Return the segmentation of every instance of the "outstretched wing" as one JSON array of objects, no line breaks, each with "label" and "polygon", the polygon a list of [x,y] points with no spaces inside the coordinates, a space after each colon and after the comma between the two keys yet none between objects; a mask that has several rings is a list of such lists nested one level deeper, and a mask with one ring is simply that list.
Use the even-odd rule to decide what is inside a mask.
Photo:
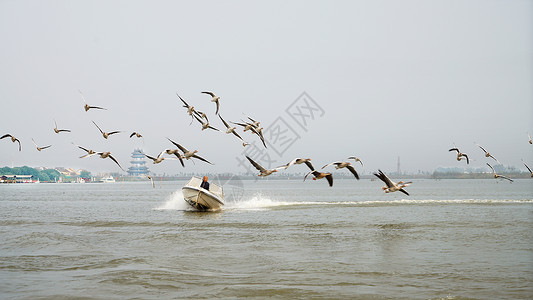
[{"label": "outstretched wing", "polygon": [[314,168],[310,161],[305,161],[304,163],[312,170],[314,170]]},{"label": "outstretched wing", "polygon": [[507,180],[511,182],[515,182],[510,178],[502,175],[498,175],[499,178],[502,178]]},{"label": "outstretched wing", "polygon": [[403,189],[400,189],[399,191],[409,196],[409,193]]},{"label": "outstretched wing", "polygon": [[122,170],[123,172],[124,170],[118,162],[113,156],[109,155],[108,157],[114,161]]},{"label": "outstretched wing", "polygon": [[230,128],[230,127],[226,121],[219,115],[218,115],[221,120],[226,127],[226,128]]},{"label": "outstretched wing", "polygon": [[490,168],[494,174],[495,173],[496,173],[493,167],[488,163],[486,163]]},{"label": "outstretched wing", "polygon": [[185,153],[189,151],[184,147],[171,140],[167,137],[168,140],[177,147],[183,152]]},{"label": "outstretched wing", "polygon": [[451,151],[455,151],[459,153],[460,152],[458,148],[452,148],[448,150]]},{"label": "outstretched wing", "polygon": [[246,156],[246,157],[255,168],[261,172],[267,171],[263,168],[263,167],[251,159],[250,157]]},{"label": "outstretched wing", "polygon": [[346,168],[354,175],[357,180],[361,179],[360,178],[357,172],[353,166],[349,165]]},{"label": "outstretched wing", "polygon": [[330,187],[334,186],[333,185],[333,177],[330,173],[329,175],[326,175],[326,178],[328,182]]},{"label": "outstretched wing", "polygon": [[523,163],[530,173],[533,173],[531,169],[524,163]]},{"label": "outstretched wing", "polygon": [[176,94],[184,104],[184,107],[188,108],[190,107],[186,101],[176,92]]},{"label": "outstretched wing", "polygon": [[102,134],[104,133],[98,125],[93,121],[92,120],[93,123],[99,130]]},{"label": "outstretched wing", "polygon": [[210,95],[211,97],[215,97],[215,94],[209,91],[204,91],[206,92],[200,92],[202,93]]},{"label": "outstretched wing", "polygon": [[323,169],[331,165],[336,164],[337,165],[341,163],[342,162],[334,162],[330,163],[322,167],[322,169]]},{"label": "outstretched wing", "polygon": [[191,157],[193,157],[196,158],[200,160],[213,165],[212,163],[205,159],[195,154]]},{"label": "outstretched wing", "polygon": [[394,185],[390,179],[380,170],[378,169],[379,174],[375,173],[373,173],[373,174],[385,183],[389,188],[393,186],[395,186]]}]

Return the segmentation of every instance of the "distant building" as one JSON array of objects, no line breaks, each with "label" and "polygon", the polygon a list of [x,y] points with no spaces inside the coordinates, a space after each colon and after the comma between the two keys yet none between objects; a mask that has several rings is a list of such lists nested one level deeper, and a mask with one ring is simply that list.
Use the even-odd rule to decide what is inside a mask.
[{"label": "distant building", "polygon": [[0,177],[0,183],[31,183],[32,181],[33,176],[31,175],[3,175],[1,176]]},{"label": "distant building", "polygon": [[132,161],[130,161],[131,165],[128,169],[127,173],[131,176],[140,176],[138,177],[146,176],[150,173],[149,172],[148,168],[144,165],[146,164],[145,157],[141,150],[139,149],[135,149],[132,153]]}]

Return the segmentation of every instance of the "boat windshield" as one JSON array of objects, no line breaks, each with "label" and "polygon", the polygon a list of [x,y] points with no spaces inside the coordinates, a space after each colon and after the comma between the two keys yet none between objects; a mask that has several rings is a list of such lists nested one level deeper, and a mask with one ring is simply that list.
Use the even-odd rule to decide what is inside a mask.
[{"label": "boat windshield", "polygon": [[[209,192],[213,193],[214,194],[223,199],[224,197],[223,192],[223,188],[220,186],[212,182],[208,182],[210,183]],[[186,185],[187,186],[189,186],[199,188],[202,182],[202,179],[198,177],[192,177]]]}]

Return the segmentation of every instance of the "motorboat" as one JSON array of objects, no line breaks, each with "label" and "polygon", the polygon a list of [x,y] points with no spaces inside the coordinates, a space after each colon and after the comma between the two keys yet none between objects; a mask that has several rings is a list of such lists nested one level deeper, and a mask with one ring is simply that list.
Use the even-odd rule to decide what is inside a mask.
[{"label": "motorboat", "polygon": [[214,183],[210,183],[209,190],[200,187],[203,179],[193,176],[182,189],[183,196],[185,201],[190,205],[197,210],[202,211],[213,211],[220,210],[224,203],[224,193],[222,187]]},{"label": "motorboat", "polygon": [[116,182],[115,179],[111,176],[106,176],[107,177],[103,177],[101,180],[101,182],[106,183],[112,183]]}]

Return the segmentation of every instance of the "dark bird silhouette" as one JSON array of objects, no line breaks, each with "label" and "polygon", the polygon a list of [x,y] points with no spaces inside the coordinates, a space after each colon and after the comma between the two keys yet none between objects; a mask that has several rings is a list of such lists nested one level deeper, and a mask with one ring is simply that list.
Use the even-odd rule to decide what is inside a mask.
[{"label": "dark bird silhouette", "polygon": [[15,143],[13,142],[18,142],[19,146],[19,151],[21,151],[21,145],[20,140],[19,140],[10,134],[6,134],[1,137],[0,138],[1,139],[3,139],[7,137],[10,137],[12,142]]}]

